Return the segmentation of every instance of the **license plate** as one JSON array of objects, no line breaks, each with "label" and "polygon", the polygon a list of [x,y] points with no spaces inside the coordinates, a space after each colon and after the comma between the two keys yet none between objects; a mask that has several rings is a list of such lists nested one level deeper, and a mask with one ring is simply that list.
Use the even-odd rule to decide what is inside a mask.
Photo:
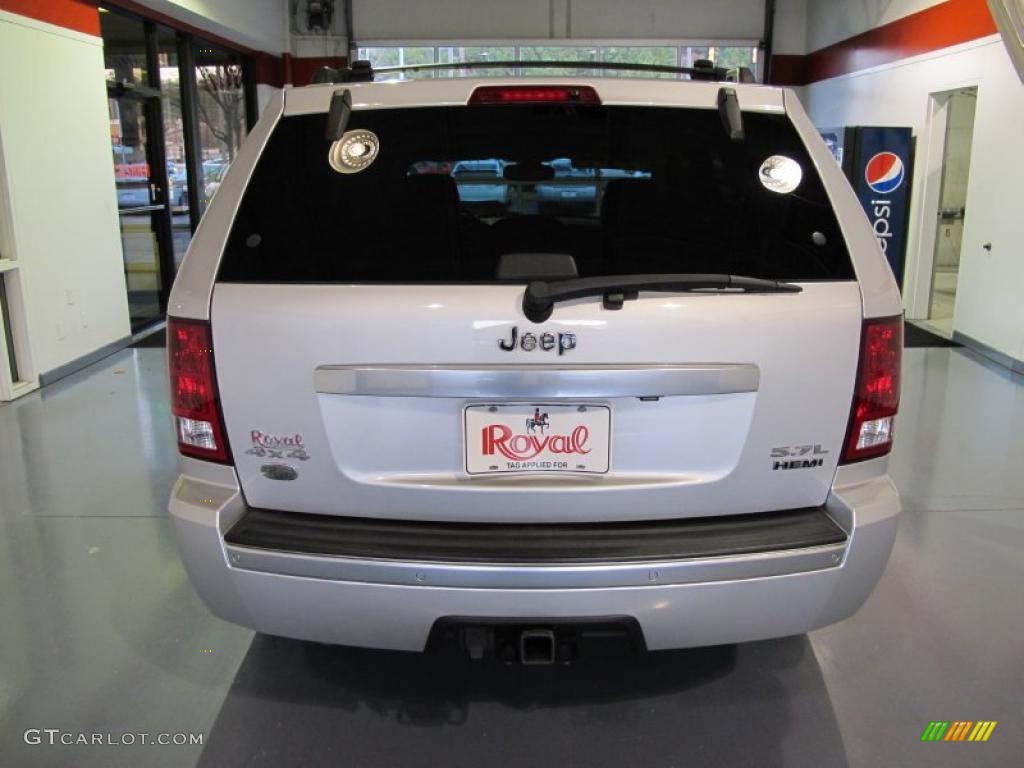
[{"label": "license plate", "polygon": [[610,439],[610,408],[602,405],[584,404],[482,404],[466,406],[464,413],[464,439],[466,472],[471,475],[537,472],[604,474],[609,471]]}]

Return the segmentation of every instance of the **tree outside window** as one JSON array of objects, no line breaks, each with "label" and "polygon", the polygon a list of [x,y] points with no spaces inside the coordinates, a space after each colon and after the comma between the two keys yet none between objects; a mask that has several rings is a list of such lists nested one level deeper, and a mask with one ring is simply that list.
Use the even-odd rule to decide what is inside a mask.
[{"label": "tree outside window", "polygon": [[201,131],[205,134],[202,143],[204,160],[220,159],[228,164],[233,160],[246,133],[244,91],[241,65],[237,64],[198,65],[196,69],[198,93],[197,110]]}]

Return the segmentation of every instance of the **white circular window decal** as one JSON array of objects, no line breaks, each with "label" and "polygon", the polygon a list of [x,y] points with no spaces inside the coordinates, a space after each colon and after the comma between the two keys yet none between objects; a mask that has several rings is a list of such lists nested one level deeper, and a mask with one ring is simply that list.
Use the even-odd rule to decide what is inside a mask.
[{"label": "white circular window decal", "polygon": [[767,189],[776,193],[785,194],[793,192],[801,182],[802,176],[802,169],[796,161],[788,157],[780,155],[772,155],[765,160],[760,167],[758,176],[763,186]]},{"label": "white circular window decal", "polygon": [[368,130],[361,129],[346,132],[340,139],[331,145],[328,158],[332,168],[339,173],[347,174],[359,172],[370,166],[376,158],[379,151],[379,139],[374,133]]}]

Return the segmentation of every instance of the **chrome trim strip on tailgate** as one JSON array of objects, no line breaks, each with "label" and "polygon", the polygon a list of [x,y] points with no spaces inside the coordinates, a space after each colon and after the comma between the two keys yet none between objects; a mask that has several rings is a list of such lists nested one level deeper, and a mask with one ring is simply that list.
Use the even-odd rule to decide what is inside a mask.
[{"label": "chrome trim strip on tailgate", "polygon": [[756,392],[759,384],[759,368],[752,364],[695,364],[691,365],[566,365],[526,366],[501,365],[481,366],[328,365],[318,367],[313,375],[317,393],[387,397],[482,398],[635,397],[658,397]]},{"label": "chrome trim strip on tailgate", "polygon": [[433,587],[537,589],[632,587],[742,580],[821,570],[840,566],[848,541],[831,545],[749,554],[667,562],[541,566],[526,566],[400,562],[374,559],[360,559],[279,552],[226,544],[229,564],[234,568],[269,573],[340,581]]}]

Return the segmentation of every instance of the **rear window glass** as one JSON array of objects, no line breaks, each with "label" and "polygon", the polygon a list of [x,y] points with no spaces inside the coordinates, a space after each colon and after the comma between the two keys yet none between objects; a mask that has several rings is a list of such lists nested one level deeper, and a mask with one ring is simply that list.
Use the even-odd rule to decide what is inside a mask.
[{"label": "rear window glass", "polygon": [[659,273],[727,273],[785,280],[851,279],[851,263],[827,195],[794,127],[785,116],[744,112],[745,141],[729,140],[717,110],[544,104],[366,110],[353,112],[347,130],[370,129],[379,139],[379,156],[357,173],[338,173],[329,165],[324,113],[281,118],[254,170],[234,221],[219,275],[223,281],[302,282],[493,282],[502,253],[571,254],[581,276]]}]

